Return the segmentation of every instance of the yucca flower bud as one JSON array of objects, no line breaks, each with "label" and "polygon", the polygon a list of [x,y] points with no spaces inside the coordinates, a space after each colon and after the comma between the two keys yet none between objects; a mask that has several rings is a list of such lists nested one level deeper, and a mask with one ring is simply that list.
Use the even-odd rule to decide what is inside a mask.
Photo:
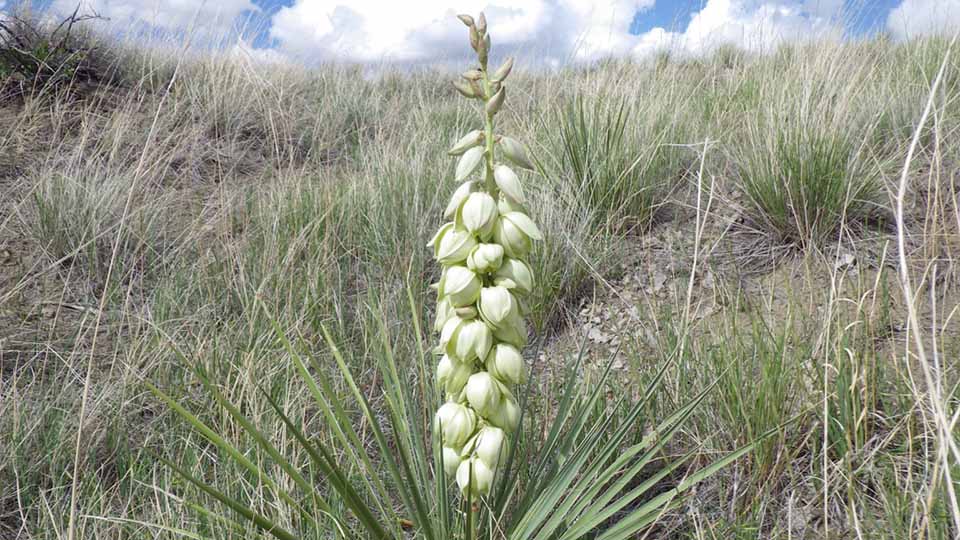
[{"label": "yucca flower bud", "polygon": [[514,61],[512,57],[509,57],[496,71],[493,75],[492,79],[498,82],[502,82],[510,73],[512,69]]},{"label": "yucca flower bud", "polygon": [[461,461],[460,453],[450,447],[444,446],[442,449],[442,454],[443,466],[445,473],[449,476],[454,476],[462,460]]},{"label": "yucca flower bud", "polygon": [[517,166],[526,169],[533,170],[534,166],[530,161],[522,144],[516,140],[506,136],[500,138],[498,145],[506,157]]},{"label": "yucca flower bud", "polygon": [[464,261],[470,252],[477,243],[476,239],[469,231],[457,228],[454,223],[448,223],[443,226],[440,229],[427,245],[433,247],[435,258],[442,264],[455,264]]},{"label": "yucca flower bud", "polygon": [[435,351],[439,354],[444,354],[448,347],[454,339],[461,325],[466,321],[454,315],[447,320],[440,331],[439,345]]},{"label": "yucca flower bud", "polygon": [[511,317],[507,323],[493,329],[493,334],[495,339],[500,342],[504,342],[512,345],[518,348],[522,348],[526,345],[528,340],[526,324],[518,314]]},{"label": "yucca flower bud", "polygon": [[469,149],[482,144],[484,141],[484,134],[482,130],[473,130],[465,135],[455,143],[453,147],[448,151],[448,155],[457,156],[462,154]]},{"label": "yucca flower bud", "polygon": [[459,394],[463,389],[470,376],[474,373],[472,363],[464,362],[460,362],[451,358],[445,354],[441,359],[437,367],[437,379],[438,385],[442,386],[448,394],[455,395]]},{"label": "yucca flower bud", "polygon": [[531,247],[531,240],[542,240],[542,235],[537,227],[529,217],[520,212],[510,212],[499,217],[494,227],[493,234],[495,242],[503,246],[505,252],[508,256],[517,258],[522,257],[528,253]]},{"label": "yucca flower bud", "polygon": [[507,343],[497,343],[488,354],[485,361],[485,368],[492,376],[505,383],[516,384],[522,384],[526,382],[527,378],[526,368],[522,354],[516,347]]},{"label": "yucca flower bud", "polygon": [[463,181],[473,173],[481,162],[486,148],[475,146],[465,151],[458,162],[456,169],[455,180],[459,182]]},{"label": "yucca flower bud", "polygon": [[461,74],[461,77],[467,80],[472,81],[477,81],[481,80],[483,76],[483,72],[478,69],[470,69]]},{"label": "yucca flower bud", "polygon": [[516,293],[525,294],[532,292],[534,285],[534,281],[533,274],[529,266],[521,260],[507,257],[504,257],[499,268],[495,271],[493,281],[495,285],[504,287]]},{"label": "yucca flower bud", "polygon": [[487,421],[509,433],[514,432],[519,425],[520,417],[520,409],[515,399],[512,395],[505,395],[496,410],[494,415],[487,417]]},{"label": "yucca flower bud", "polygon": [[448,319],[456,315],[453,307],[447,298],[442,298],[437,302],[436,316],[434,326],[434,331],[439,332],[442,330]]},{"label": "yucca flower bud", "polygon": [[441,280],[439,290],[440,296],[447,298],[452,306],[456,308],[467,306],[475,302],[479,296],[482,286],[480,281],[475,273],[467,268],[462,266],[452,266],[448,267]]},{"label": "yucca flower bud", "polygon": [[495,469],[499,463],[502,456],[505,450],[506,434],[503,429],[493,426],[485,426],[479,430],[475,436],[464,446],[464,452],[468,449],[479,459],[491,469]]},{"label": "yucca flower bud", "polygon": [[484,13],[481,12],[478,17],[476,21],[476,27],[479,34],[484,35],[486,34],[487,26],[487,22]]},{"label": "yucca flower bud", "polygon": [[503,247],[498,244],[488,244],[480,243],[470,253],[467,258],[467,267],[477,273],[483,274],[495,271],[501,266],[504,253]]},{"label": "yucca flower bud", "polygon": [[434,430],[442,434],[443,445],[455,448],[460,448],[467,442],[475,430],[476,426],[476,413],[468,407],[449,401],[439,408],[434,418]]},{"label": "yucca flower bud", "polygon": [[505,100],[506,92],[506,87],[501,87],[485,105],[485,111],[488,115],[492,116],[498,113]]},{"label": "yucca flower bud", "polygon": [[444,212],[444,218],[453,220],[461,206],[474,189],[474,181],[467,181],[460,185],[454,192]]},{"label": "yucca flower bud", "polygon": [[501,191],[514,202],[521,204],[525,203],[525,199],[518,176],[507,165],[497,165],[494,170],[494,176],[496,184]]},{"label": "yucca flower bud", "polygon": [[478,55],[478,59],[481,65],[486,66],[488,60],[488,56],[491,46],[491,39],[489,34],[484,34],[480,40],[477,50]]},{"label": "yucca flower bud", "polygon": [[493,470],[482,461],[476,458],[471,458],[461,461],[456,472],[456,481],[462,492],[465,496],[468,490],[475,496],[488,495],[495,475]]},{"label": "yucca flower bud", "polygon": [[481,320],[474,319],[467,321],[463,321],[446,347],[447,352],[461,362],[470,362],[477,359],[484,360],[493,344],[493,334],[488,325]]},{"label": "yucca flower bud", "polygon": [[502,193],[498,201],[498,210],[501,215],[504,215],[511,212],[517,212],[526,213],[526,210],[523,205],[515,201]]},{"label": "yucca flower bud", "polygon": [[463,225],[470,232],[478,235],[482,238],[489,238],[492,232],[498,216],[497,204],[491,195],[481,192],[470,193],[463,203],[460,214]]},{"label": "yucca flower bud", "polygon": [[496,413],[499,407],[502,395],[499,383],[488,373],[484,371],[480,371],[470,376],[464,389],[464,393],[470,406],[482,416],[487,417]]},{"label": "yucca flower bud", "polygon": [[518,315],[518,308],[517,303],[513,296],[508,289],[500,286],[482,288],[478,305],[480,314],[483,319],[494,328],[498,328],[513,321],[511,320]]},{"label": "yucca flower bud", "polygon": [[469,40],[472,48],[479,53],[479,48],[481,44],[481,38],[475,27],[471,25],[469,29]]},{"label": "yucca flower bud", "polygon": [[471,99],[475,99],[481,97],[476,91],[476,90],[472,85],[466,84],[460,81],[453,81],[452,84],[457,91],[463,96]]}]

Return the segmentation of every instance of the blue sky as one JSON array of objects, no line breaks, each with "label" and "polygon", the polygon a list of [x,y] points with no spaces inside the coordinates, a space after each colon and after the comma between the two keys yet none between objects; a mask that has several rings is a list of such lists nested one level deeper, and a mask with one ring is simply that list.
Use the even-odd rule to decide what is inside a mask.
[{"label": "blue sky", "polygon": [[[952,32],[960,28],[960,0],[82,0],[85,5],[109,17],[117,31],[132,29],[181,33],[187,28],[216,35],[227,35],[245,23],[258,29],[247,32],[242,43],[226,40],[260,57],[274,60],[339,61],[373,63],[440,63],[460,57],[464,30],[452,15],[461,12],[486,11],[498,50],[554,65],[612,56],[642,58],[665,48],[689,55],[703,54],[720,45],[731,44],[759,52],[768,51],[785,42],[812,39],[853,39],[881,31],[898,40],[936,32]],[[53,12],[72,10],[77,0],[33,0]],[[0,0],[0,9],[9,9],[14,0]]]}]

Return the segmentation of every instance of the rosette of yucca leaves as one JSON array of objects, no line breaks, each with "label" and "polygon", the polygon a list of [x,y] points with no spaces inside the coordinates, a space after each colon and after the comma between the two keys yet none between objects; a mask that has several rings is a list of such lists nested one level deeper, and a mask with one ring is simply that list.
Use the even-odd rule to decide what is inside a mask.
[{"label": "rosette of yucca leaves", "polygon": [[[606,371],[595,384],[585,385],[579,355],[556,391],[542,397],[532,394],[521,351],[528,338],[522,319],[522,297],[537,285],[524,259],[539,233],[523,208],[524,196],[517,173],[492,159],[495,146],[517,167],[530,166],[520,142],[492,134],[492,117],[504,106],[504,80],[512,67],[510,60],[491,77],[485,71],[491,43],[482,14],[477,20],[463,15],[480,67],[467,73],[456,89],[484,102],[485,130],[468,133],[453,146],[460,157],[456,175],[461,182],[446,213],[453,225],[443,227],[434,239],[434,254],[445,268],[440,281],[436,328],[441,337],[435,378],[432,358],[421,342],[419,285],[408,285],[409,334],[395,336],[377,298],[369,298],[364,347],[348,347],[322,329],[332,367],[309,354],[310,344],[269,314],[265,304],[258,304],[297,375],[289,384],[303,385],[323,426],[321,433],[266,388],[261,396],[274,412],[273,418],[248,418],[241,403],[232,402],[189,354],[173,348],[182,363],[192,366],[201,386],[239,428],[248,444],[239,447],[236,436],[223,434],[164,391],[148,383],[147,387],[216,448],[220,456],[257,481],[259,501],[230,493],[231,478],[212,479],[160,456],[193,489],[188,507],[236,538],[247,536],[251,526],[262,535],[285,540],[311,538],[572,540],[582,538],[613,540],[632,538],[681,502],[684,491],[753,448],[749,445],[698,471],[685,470],[693,453],[664,463],[661,452],[710,389],[700,392],[667,418],[656,421],[646,417],[667,363],[636,400],[611,398]],[[379,391],[373,396],[350,369],[361,362],[375,365]],[[424,351],[413,363],[400,363],[406,351]],[[650,488],[674,477],[671,487],[650,495]],[[345,387],[353,403],[343,403],[336,390]],[[482,165],[482,180],[467,179]],[[363,351],[363,359],[351,357],[351,350]],[[534,398],[543,401],[537,407],[527,406]]]}]

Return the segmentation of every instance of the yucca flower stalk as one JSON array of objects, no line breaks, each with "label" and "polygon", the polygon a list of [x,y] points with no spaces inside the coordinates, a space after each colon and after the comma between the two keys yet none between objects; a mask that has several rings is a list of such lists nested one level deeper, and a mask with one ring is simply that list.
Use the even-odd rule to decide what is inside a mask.
[{"label": "yucca flower stalk", "polygon": [[540,231],[524,207],[525,200],[519,177],[509,165],[498,160],[501,155],[516,167],[531,168],[522,145],[515,140],[495,133],[495,117],[506,101],[506,81],[514,61],[508,59],[492,74],[487,70],[491,41],[486,31],[486,18],[482,12],[476,20],[467,14],[458,17],[468,27],[471,46],[477,54],[478,66],[463,73],[454,85],[463,96],[481,102],[485,129],[468,132],[453,145],[448,154],[459,157],[454,178],[460,185],[453,194],[443,216],[448,220],[429,243],[443,268],[440,282],[434,285],[438,296],[435,330],[439,333],[437,382],[446,394],[446,402],[436,413],[433,427],[442,447],[443,468],[447,474],[454,477],[462,493],[477,496],[488,495],[508,440],[520,422],[520,409],[512,387],[526,381],[526,370],[521,352],[529,337],[522,317],[525,311],[523,299],[534,287],[533,275],[526,261],[532,242],[543,238]]}]

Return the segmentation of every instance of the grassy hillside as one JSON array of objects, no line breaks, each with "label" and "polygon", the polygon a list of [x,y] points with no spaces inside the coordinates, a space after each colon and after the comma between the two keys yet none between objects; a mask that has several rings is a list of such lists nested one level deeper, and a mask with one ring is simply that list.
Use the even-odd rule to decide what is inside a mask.
[{"label": "grassy hillside", "polygon": [[[950,56],[908,169],[902,228],[906,267],[899,261],[895,197],[911,140],[949,45],[943,38],[899,43],[880,40],[788,46],[759,57],[727,47],[702,60],[663,56],[640,63],[613,61],[550,72],[516,70],[501,125],[529,145],[538,170],[525,176],[531,211],[547,236],[530,257],[542,288],[530,300],[532,384],[524,430],[535,433],[556,413],[565,366],[576,366],[587,389],[610,364],[605,414],[620,415],[617,399],[635,397],[663,367],[664,379],[644,413],[654,424],[705,388],[709,391],[662,457],[694,453],[688,465],[660,482],[662,490],[721,455],[774,430],[756,449],[696,489],[651,529],[650,538],[955,538],[960,471],[957,441],[960,271],[952,254],[960,250],[960,55]],[[271,462],[254,440],[203,391],[189,365],[197,367],[302,468],[309,462],[263,397],[265,391],[313,437],[333,442],[336,429],[320,415],[277,336],[278,329],[338,382],[333,395],[366,438],[371,433],[337,372],[323,330],[343,353],[374,410],[383,410],[386,394],[377,366],[390,353],[423,409],[425,430],[438,399],[421,361],[430,343],[437,268],[426,246],[456,185],[446,149],[475,123],[474,105],[455,95],[452,73],[383,71],[371,77],[360,68],[327,66],[314,69],[254,63],[241,55],[135,48],[79,36],[78,46],[95,43],[65,75],[34,81],[0,56],[0,538],[116,538],[177,537],[242,538],[247,534],[188,505],[216,503],[172,474],[155,456],[170,459],[246,502],[271,513],[277,504],[261,480],[235,465],[145,389],[149,381],[177,399],[258,464]],[[910,276],[912,297],[906,296],[897,271]],[[651,427],[638,423],[635,438]]]}]

